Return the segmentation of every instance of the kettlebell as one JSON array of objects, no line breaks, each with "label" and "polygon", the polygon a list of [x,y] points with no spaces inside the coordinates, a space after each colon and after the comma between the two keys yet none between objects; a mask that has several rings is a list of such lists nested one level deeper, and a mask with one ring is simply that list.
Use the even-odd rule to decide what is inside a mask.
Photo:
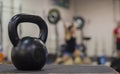
[{"label": "kettlebell", "polygon": [[[10,40],[13,45],[12,52],[11,51],[11,56],[12,62],[17,69],[20,70],[41,70],[44,65],[45,65],[47,58],[47,49],[44,43],[45,43],[47,39],[48,31],[47,25],[43,19],[41,17],[34,15],[20,14],[18,14],[14,16],[10,21],[8,25],[8,31]],[[40,33],[38,38],[36,37],[29,37],[31,36],[23,37],[21,40],[19,37],[17,31],[17,27],[20,23],[24,23],[25,22],[37,24],[40,30]]]}]

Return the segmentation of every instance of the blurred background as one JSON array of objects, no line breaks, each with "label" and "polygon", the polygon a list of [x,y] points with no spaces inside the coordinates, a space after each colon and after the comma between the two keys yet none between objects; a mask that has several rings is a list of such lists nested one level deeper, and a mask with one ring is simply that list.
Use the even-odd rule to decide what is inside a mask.
[{"label": "blurred background", "polygon": [[[70,26],[74,19],[78,17],[82,18],[83,22],[84,21],[82,29],[76,29],[76,43],[77,48],[80,52],[80,58],[76,60],[77,64],[82,64],[99,65],[97,64],[103,65],[110,66],[113,57],[116,57],[116,47],[115,40],[113,36],[113,31],[118,24],[117,24],[120,19],[120,0],[0,0],[0,53],[0,59],[2,63],[7,62],[11,62],[11,53],[12,45],[9,39],[8,32],[8,24],[10,20],[15,14],[22,13],[37,15],[43,18],[46,22],[48,26],[48,38],[46,44],[46,45],[48,49],[48,54],[49,56],[47,64],[54,64],[55,60],[59,61],[62,54],[63,56],[65,52],[61,52],[65,49],[66,44],[65,37],[65,33],[64,24],[66,24],[66,26]],[[18,31],[20,38],[27,36],[38,37],[39,33],[39,29],[37,26],[30,23],[23,23],[19,25],[18,30]],[[62,20],[61,20],[56,24],[51,24],[48,20],[48,16],[49,12],[51,9],[55,9],[59,10]],[[74,60],[75,59],[72,59],[67,62],[58,63],[60,64],[75,65]],[[73,58],[72,55],[71,58]],[[79,23],[74,23],[77,24]]]}]

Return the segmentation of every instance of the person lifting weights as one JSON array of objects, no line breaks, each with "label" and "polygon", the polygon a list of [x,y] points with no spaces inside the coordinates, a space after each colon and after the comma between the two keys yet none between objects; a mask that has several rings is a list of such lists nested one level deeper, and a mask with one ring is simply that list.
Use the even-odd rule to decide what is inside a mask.
[{"label": "person lifting weights", "polygon": [[113,33],[116,46],[117,52],[116,51],[117,55],[111,62],[111,65],[109,65],[117,71],[120,72],[120,63],[119,65],[120,61],[120,20],[117,24],[117,26],[114,30]]},{"label": "person lifting weights", "polygon": [[117,57],[116,58],[120,59],[120,20],[117,24],[117,26],[114,30],[113,32],[116,45],[117,53]]},{"label": "person lifting weights", "polygon": [[[60,58],[56,59],[55,64],[58,64],[62,62],[65,64],[68,64],[69,61],[69,64],[73,64],[73,63],[77,64],[81,64],[82,62],[80,56],[80,52],[77,48],[76,37],[76,27],[74,23],[73,23],[67,28],[66,24],[63,20],[63,22],[65,33],[65,37],[66,47],[64,52],[62,58]],[[72,61],[72,57],[76,58],[75,59],[74,62]]]}]

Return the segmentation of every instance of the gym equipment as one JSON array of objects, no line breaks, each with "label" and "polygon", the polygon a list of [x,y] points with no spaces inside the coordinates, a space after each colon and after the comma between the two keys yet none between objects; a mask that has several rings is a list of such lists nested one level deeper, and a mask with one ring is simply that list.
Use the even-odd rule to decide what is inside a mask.
[{"label": "gym equipment", "polygon": [[[41,17],[33,15],[22,14],[18,14],[14,16],[10,21],[8,27],[8,32],[10,40],[14,47],[13,47],[11,55],[12,61],[15,67],[19,70],[38,70],[42,68],[45,64],[47,59],[47,49],[44,43],[45,43],[47,39],[48,31],[47,25],[43,19]],[[32,23],[33,23],[37,24],[40,30],[39,38],[32,37],[28,36],[21,39],[19,39],[17,31],[17,28],[18,24],[26,22],[31,23]]]},{"label": "gym equipment", "polygon": [[62,57],[64,53],[66,48],[66,44],[62,44],[59,48],[59,55],[58,53],[59,57]]},{"label": "gym equipment", "polygon": [[105,56],[101,56],[97,58],[97,63],[101,65],[101,64],[105,64],[106,62],[106,57]]},{"label": "gym equipment", "polygon": [[58,31],[57,24],[60,20],[61,16],[59,10],[55,9],[51,9],[48,14],[48,19],[49,23],[53,24],[54,26],[55,24],[55,31],[56,35],[55,33],[56,37],[56,53],[58,57],[58,51],[59,45],[58,41],[59,42],[58,36],[59,38]]},{"label": "gym equipment", "polygon": [[82,51],[85,58],[87,55],[86,51],[87,49],[87,43],[90,39],[91,41],[91,37],[82,37],[82,40],[85,41],[81,43],[81,47],[84,49]]},{"label": "gym equipment", "polygon": [[101,65],[106,63],[107,59],[105,55],[105,45],[106,45],[104,41],[105,41],[104,38],[102,44],[103,50],[102,51],[102,55],[97,57],[97,62],[100,66]]},{"label": "gym equipment", "polygon": [[76,23],[77,27],[77,29],[79,29],[81,33],[80,37],[81,35],[81,42],[79,46],[82,52],[83,52],[83,56],[86,56],[86,49],[87,49],[86,45],[85,45],[83,40],[87,40],[86,41],[91,39],[92,38],[88,39],[85,39],[89,37],[84,37],[83,32],[83,28],[85,24],[85,20],[81,17],[79,16],[75,16],[74,18],[73,16],[73,21]]},{"label": "gym equipment", "polygon": [[[83,29],[85,25],[85,21],[82,17],[76,16],[78,17],[74,17],[73,19],[77,25],[77,29],[79,29],[81,33],[80,37],[81,35],[81,44],[79,46],[80,51],[81,49],[82,55],[83,56],[81,56],[83,60],[83,63],[87,64],[91,63],[91,59],[88,57],[87,56],[86,49],[87,51],[87,47],[86,44],[87,45],[87,41],[91,40],[91,37],[84,37],[83,30]],[[85,45],[84,41],[86,41],[86,43]]]},{"label": "gym equipment", "polygon": [[60,14],[59,10],[55,9],[51,9],[48,14],[48,21],[52,24],[57,25],[57,24],[61,17],[60,18]]},{"label": "gym equipment", "polygon": [[111,63],[111,67],[117,71],[120,72],[120,59],[114,58]]},{"label": "gym equipment", "polygon": [[77,25],[77,29],[83,29],[85,22],[85,20],[81,17],[75,17],[73,18]]}]

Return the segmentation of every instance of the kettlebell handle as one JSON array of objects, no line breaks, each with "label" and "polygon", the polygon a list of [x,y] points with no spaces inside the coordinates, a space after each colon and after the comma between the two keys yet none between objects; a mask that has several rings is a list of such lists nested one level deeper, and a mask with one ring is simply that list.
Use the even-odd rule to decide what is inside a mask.
[{"label": "kettlebell handle", "polygon": [[10,21],[8,25],[8,30],[10,41],[12,42],[13,46],[16,46],[18,43],[20,39],[17,32],[17,27],[20,23],[27,22],[33,23],[37,24],[40,30],[39,39],[45,43],[47,38],[48,32],[47,24],[45,22],[41,17],[33,15],[22,14],[18,14],[14,16]]}]

